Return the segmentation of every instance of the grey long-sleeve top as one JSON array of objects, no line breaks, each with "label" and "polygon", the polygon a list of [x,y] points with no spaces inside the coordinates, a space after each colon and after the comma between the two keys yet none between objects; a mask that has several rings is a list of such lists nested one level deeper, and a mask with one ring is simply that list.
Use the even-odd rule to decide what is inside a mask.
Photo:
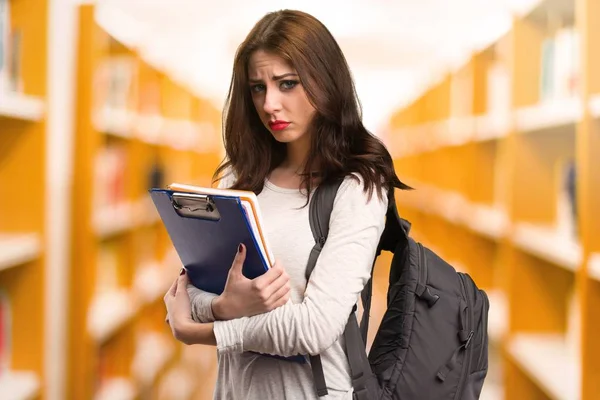
[{"label": "grey long-sleeve top", "polygon": [[[290,276],[291,288],[291,299],[286,305],[265,314],[226,321],[215,321],[214,325],[219,363],[214,398],[221,400],[262,400],[317,399],[309,363],[301,364],[258,355],[253,352],[286,356],[300,354],[320,354],[329,393],[325,399],[352,399],[352,392],[348,363],[344,350],[343,331],[349,315],[370,275],[377,244],[384,228],[387,198],[379,199],[375,190],[370,200],[363,190],[363,182],[347,177],[337,193],[331,217],[329,236],[308,283],[305,277],[305,270],[309,254],[314,242],[309,223],[308,206],[301,208],[306,202],[305,196],[296,189],[279,188],[267,180],[258,198],[265,224],[267,238],[275,256]],[[193,318],[200,322],[214,321],[210,303],[215,296],[190,286],[188,290],[191,295]],[[226,178],[219,186],[226,187],[232,182]]]}]

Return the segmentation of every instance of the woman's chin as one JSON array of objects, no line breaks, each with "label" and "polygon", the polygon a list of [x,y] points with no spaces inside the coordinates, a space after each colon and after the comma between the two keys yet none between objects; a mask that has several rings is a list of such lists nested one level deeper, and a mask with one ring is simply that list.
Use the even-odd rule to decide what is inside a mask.
[{"label": "woman's chin", "polygon": [[268,128],[268,129],[275,140],[281,143],[285,143],[286,144],[298,141],[304,137],[305,135],[297,130],[290,127],[286,127],[285,129],[279,130],[275,130]]},{"label": "woman's chin", "polygon": [[283,130],[284,131],[271,131],[271,133],[275,140],[281,143],[288,143],[293,142],[296,138],[291,135],[290,135]]}]

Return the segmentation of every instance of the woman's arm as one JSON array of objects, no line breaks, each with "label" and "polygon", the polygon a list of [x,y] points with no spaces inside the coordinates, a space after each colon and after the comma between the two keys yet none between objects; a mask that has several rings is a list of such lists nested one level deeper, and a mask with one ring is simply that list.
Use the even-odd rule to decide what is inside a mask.
[{"label": "woman's arm", "polygon": [[174,337],[178,340],[186,344],[197,344],[216,345],[216,341],[214,336],[212,323],[197,323],[192,320],[192,305],[188,291],[189,283],[188,277],[184,268],[182,268],[179,277],[173,283],[165,295],[164,300],[167,310],[167,320],[172,331]]},{"label": "woman's arm", "polygon": [[289,300],[290,292],[289,276],[277,262],[265,273],[259,277],[252,280],[245,277],[242,272],[246,254],[246,248],[241,244],[229,271],[223,294],[219,295],[203,291],[190,284],[186,284],[191,306],[191,316],[194,321],[203,323],[218,320],[229,320],[246,316],[251,316],[268,312],[285,304]]},{"label": "woman's arm", "polygon": [[187,286],[187,291],[190,298],[191,308],[191,313],[193,321],[201,323],[214,322],[216,317],[213,311],[213,302],[218,296],[218,295],[208,292],[203,291],[188,283]]},{"label": "woman's arm", "polygon": [[[300,354],[319,354],[328,348],[341,336],[351,311],[370,276],[373,261],[377,246],[385,225],[385,215],[387,208],[387,198],[379,199],[375,191],[369,202],[363,190],[363,183],[349,178],[341,186],[336,197],[331,218],[329,236],[310,278],[305,293],[304,301],[300,304],[289,303],[266,314],[227,321],[215,321],[214,326],[214,333],[219,351],[233,352],[252,351],[285,356]],[[209,339],[199,337],[200,342]]]}]

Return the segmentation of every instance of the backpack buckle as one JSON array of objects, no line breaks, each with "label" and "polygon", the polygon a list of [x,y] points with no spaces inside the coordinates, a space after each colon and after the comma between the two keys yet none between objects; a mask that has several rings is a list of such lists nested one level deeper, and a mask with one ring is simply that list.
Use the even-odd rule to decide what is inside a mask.
[{"label": "backpack buckle", "polygon": [[368,390],[366,388],[362,388],[353,392],[353,400],[368,400],[370,399]]},{"label": "backpack buckle", "polygon": [[416,293],[419,298],[427,302],[428,307],[430,308],[434,306],[439,299],[441,297],[437,294],[432,292],[430,288],[430,287],[418,284],[417,286]]}]

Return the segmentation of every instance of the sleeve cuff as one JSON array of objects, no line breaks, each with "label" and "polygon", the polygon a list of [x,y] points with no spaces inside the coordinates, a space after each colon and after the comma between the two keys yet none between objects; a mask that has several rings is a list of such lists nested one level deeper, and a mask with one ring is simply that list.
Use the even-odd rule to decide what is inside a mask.
[{"label": "sleeve cuff", "polygon": [[212,309],[212,302],[218,295],[211,293],[202,291],[190,285],[187,287],[190,298],[192,313],[192,319],[196,322],[202,323],[213,322],[215,321]]},{"label": "sleeve cuff", "polygon": [[217,352],[232,353],[243,353],[243,332],[247,321],[247,317],[226,321],[215,321],[213,327],[214,334],[216,339],[217,347]]}]

